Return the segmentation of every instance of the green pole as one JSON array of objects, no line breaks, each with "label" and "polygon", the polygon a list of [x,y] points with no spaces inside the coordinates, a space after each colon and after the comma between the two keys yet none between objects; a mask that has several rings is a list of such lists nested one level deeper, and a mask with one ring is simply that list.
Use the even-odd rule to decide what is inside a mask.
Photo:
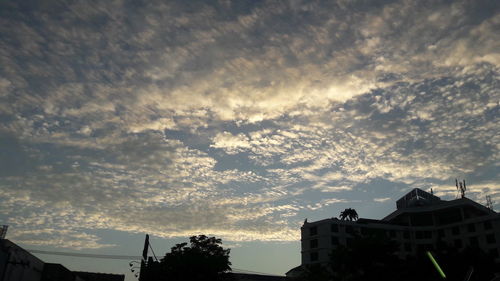
[{"label": "green pole", "polygon": [[446,277],[445,273],[444,273],[440,267],[437,262],[429,251],[426,251],[427,255],[439,273],[441,277],[445,279]]}]

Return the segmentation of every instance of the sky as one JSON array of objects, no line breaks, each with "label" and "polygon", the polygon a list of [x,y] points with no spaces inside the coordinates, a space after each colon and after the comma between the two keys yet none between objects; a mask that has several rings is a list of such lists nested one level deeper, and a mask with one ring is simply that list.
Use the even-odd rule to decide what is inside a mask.
[{"label": "sky", "polygon": [[[490,194],[497,212],[500,207],[500,31],[500,5],[499,1],[224,1],[145,1],[133,0],[93,1],[0,1],[0,223],[9,225],[8,238],[28,249],[104,254],[141,255],[144,234],[149,233],[157,255],[163,255],[176,243],[187,241],[189,236],[203,234],[219,237],[230,250],[234,268],[281,274],[300,264],[300,227],[306,217],[311,221],[337,216],[344,208],[355,207],[360,217],[379,219],[395,210],[395,201],[413,188],[429,189],[446,201],[456,198],[455,178],[467,180],[467,197],[485,205],[485,196]],[[39,255],[43,260],[61,263],[71,269],[127,274],[127,280],[135,280],[128,272],[128,262]]]}]

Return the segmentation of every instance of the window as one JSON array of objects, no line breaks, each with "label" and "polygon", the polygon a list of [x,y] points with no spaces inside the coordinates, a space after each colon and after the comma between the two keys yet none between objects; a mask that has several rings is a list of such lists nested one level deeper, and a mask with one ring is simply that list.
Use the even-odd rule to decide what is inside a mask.
[{"label": "window", "polygon": [[317,227],[315,226],[313,227],[311,227],[310,230],[310,236],[318,235],[317,234]]},{"label": "window", "polygon": [[412,248],[410,243],[404,243],[404,247],[405,251],[410,252],[412,251]]},{"label": "window", "polygon": [[438,237],[444,237],[444,229],[439,229],[438,232]]},{"label": "window", "polygon": [[499,257],[499,253],[498,253],[497,249],[491,249],[489,252],[489,253],[493,258],[497,258]]},{"label": "window", "polygon": [[455,239],[454,242],[454,246],[457,248],[462,248],[462,240],[458,239]]},{"label": "window", "polygon": [[409,239],[410,238],[410,234],[409,231],[405,231],[403,232],[403,236],[405,239]]},{"label": "window", "polygon": [[311,250],[313,248],[317,248],[318,246],[318,239],[312,239],[314,240],[310,240],[310,246]]},{"label": "window", "polygon": [[478,240],[478,238],[476,237],[470,237],[469,240],[471,246],[476,247],[479,245]]},{"label": "window", "polygon": [[475,232],[475,225],[471,223],[472,224],[468,224],[468,228],[467,226],[468,229],[468,232]]},{"label": "window", "polygon": [[313,261],[318,261],[318,257],[319,258],[318,252],[314,252],[310,253],[310,260]]},{"label": "window", "polygon": [[433,221],[432,215],[429,213],[422,213],[418,214],[415,214],[411,216],[411,222],[413,226],[430,226],[434,224]]},{"label": "window", "polygon": [[452,228],[452,234],[454,235],[458,235],[460,234],[460,230],[458,226],[456,226]]},{"label": "window", "polygon": [[486,235],[486,240],[488,244],[492,244],[497,242],[496,241],[494,233]]},{"label": "window", "polygon": [[347,246],[351,246],[354,240],[351,238],[346,238],[346,244]]},{"label": "window", "polygon": [[354,230],[352,226],[346,226],[346,230],[345,228],[346,233],[351,234],[355,233],[354,232]]},{"label": "window", "polygon": [[484,224],[484,228],[485,230],[489,230],[493,228],[492,227],[491,221],[485,221]]},{"label": "window", "polygon": [[431,244],[421,244],[417,245],[417,252],[422,252],[430,250],[433,250],[433,245]]},{"label": "window", "polygon": [[[383,229],[378,228],[374,228],[362,227],[363,228],[359,228],[359,230],[363,235],[376,236],[387,236],[386,233],[387,232]],[[356,229],[353,230],[356,231]],[[347,230],[346,231],[347,233]]]},{"label": "window", "polygon": [[331,239],[331,244],[334,245],[339,245],[339,241],[338,237],[334,236],[332,236]]},{"label": "window", "polygon": [[361,235],[367,235],[369,232],[367,228],[365,227],[361,227],[360,230]]},{"label": "window", "polygon": [[416,231],[416,239],[428,239],[432,238],[432,232],[430,231]]},{"label": "window", "polygon": [[389,237],[393,238],[396,237],[396,232],[394,230],[390,230],[389,233]]},{"label": "window", "polygon": [[417,239],[428,239],[432,238],[432,232],[428,231],[419,231],[415,232],[415,235]]},{"label": "window", "polygon": [[332,224],[331,227],[331,232],[338,232],[339,230],[338,225],[336,224]]},{"label": "window", "polygon": [[460,209],[451,209],[441,212],[440,211],[437,215],[437,220],[440,226],[441,225],[445,225],[462,221],[462,217],[461,214]]}]

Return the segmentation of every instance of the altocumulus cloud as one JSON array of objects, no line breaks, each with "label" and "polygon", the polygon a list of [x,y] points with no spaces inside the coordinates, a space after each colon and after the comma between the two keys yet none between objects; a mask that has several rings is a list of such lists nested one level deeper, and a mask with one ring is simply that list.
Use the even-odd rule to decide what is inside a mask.
[{"label": "altocumulus cloud", "polygon": [[[150,233],[163,237],[189,236],[194,233],[210,233],[232,241],[290,241],[298,239],[297,223],[311,211],[353,201],[362,186],[381,179],[400,185],[401,190],[412,187],[435,188],[439,195],[453,197],[453,186],[446,185],[457,175],[475,179],[476,189],[470,193],[471,198],[480,200],[483,191],[500,200],[498,172],[500,134],[499,123],[500,12],[497,1],[372,1],[296,1],[286,2],[264,1],[237,2],[219,1],[133,1],[16,3],[12,1],[0,3],[0,153],[0,217],[12,226],[12,237],[25,243],[83,248],[111,247],[90,231],[104,229]],[[379,196],[368,200],[385,203],[388,199]]]}]

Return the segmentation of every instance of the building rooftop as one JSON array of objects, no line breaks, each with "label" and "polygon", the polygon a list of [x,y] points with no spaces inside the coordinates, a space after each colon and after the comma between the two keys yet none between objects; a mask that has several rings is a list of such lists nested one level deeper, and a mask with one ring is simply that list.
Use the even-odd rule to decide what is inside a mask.
[{"label": "building rooftop", "polygon": [[465,206],[469,206],[477,210],[484,215],[493,214],[497,213],[490,209],[489,209],[482,205],[470,199],[464,197],[464,198],[457,199],[449,201],[440,200],[434,204],[424,205],[417,205],[410,207],[400,208],[383,218],[382,221],[390,221],[394,219],[402,214],[407,213],[417,213],[437,211],[442,209],[446,209],[454,207]]},{"label": "building rooftop", "polygon": [[418,188],[415,188],[409,192],[405,195],[396,201],[397,209],[400,209],[421,206],[425,206],[439,204],[442,202],[440,198],[432,194],[422,190]]},{"label": "building rooftop", "polygon": [[123,281],[125,277],[125,275],[116,274],[100,273],[89,272],[73,271],[76,275],[86,280],[87,281]]},{"label": "building rooftop", "polygon": [[397,209],[380,220],[376,219],[360,218],[356,221],[340,220],[338,218],[334,217],[311,222],[304,221],[304,225],[318,225],[333,220],[347,224],[370,224],[374,223],[379,224],[399,224],[394,222],[398,219],[397,218],[405,214],[433,212],[448,209],[463,207],[465,207],[474,212],[475,216],[500,215],[500,214],[470,199],[465,197],[448,201],[443,200],[431,193],[429,193],[418,188],[414,188],[409,192],[396,201]]}]

